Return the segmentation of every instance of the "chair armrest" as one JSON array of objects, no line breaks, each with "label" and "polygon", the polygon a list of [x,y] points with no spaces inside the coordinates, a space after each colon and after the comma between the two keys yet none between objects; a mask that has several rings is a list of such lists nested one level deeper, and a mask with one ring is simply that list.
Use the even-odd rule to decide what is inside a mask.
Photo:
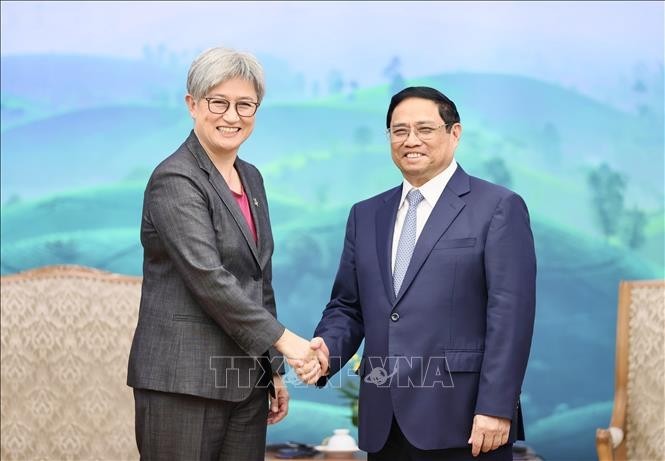
[{"label": "chair armrest", "polygon": [[613,461],[614,459],[612,445],[612,437],[609,429],[602,429],[598,428],[596,432],[596,446],[598,458],[599,461]]},{"label": "chair armrest", "polygon": [[623,442],[624,437],[624,433],[622,429],[617,427],[610,427],[607,429],[597,429],[596,436],[596,445],[599,461],[613,461],[614,457],[613,451]]}]

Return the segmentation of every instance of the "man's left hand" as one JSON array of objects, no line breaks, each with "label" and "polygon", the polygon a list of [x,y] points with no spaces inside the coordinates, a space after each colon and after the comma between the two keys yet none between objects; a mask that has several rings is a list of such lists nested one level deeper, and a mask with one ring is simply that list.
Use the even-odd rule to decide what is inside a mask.
[{"label": "man's left hand", "polygon": [[496,417],[477,414],[474,417],[471,435],[467,443],[472,444],[472,455],[475,457],[479,455],[481,451],[485,453],[495,449],[507,443],[511,421],[510,419]]},{"label": "man's left hand", "polygon": [[278,423],[280,421],[285,418],[288,412],[289,400],[289,393],[283,381],[282,376],[278,374],[273,374],[273,384],[275,392],[275,398],[271,394],[269,398],[270,406],[267,421],[269,425]]}]

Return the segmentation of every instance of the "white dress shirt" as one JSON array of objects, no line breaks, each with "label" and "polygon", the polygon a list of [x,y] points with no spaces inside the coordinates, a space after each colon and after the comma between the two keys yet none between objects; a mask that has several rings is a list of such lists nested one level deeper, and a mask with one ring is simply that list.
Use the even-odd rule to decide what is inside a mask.
[{"label": "white dress shirt", "polygon": [[[416,243],[426,222],[443,191],[453,174],[457,168],[456,160],[453,158],[450,165],[440,173],[418,188],[424,198],[418,205],[416,211]],[[415,188],[404,178],[402,192],[395,223],[392,248],[392,270],[394,273],[395,262],[398,244],[402,229],[409,205],[406,199],[407,193]]]}]

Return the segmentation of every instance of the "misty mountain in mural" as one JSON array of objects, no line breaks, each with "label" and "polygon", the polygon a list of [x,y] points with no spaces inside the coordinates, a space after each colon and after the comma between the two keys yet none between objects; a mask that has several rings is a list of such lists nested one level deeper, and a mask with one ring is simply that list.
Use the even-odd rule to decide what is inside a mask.
[{"label": "misty mountain in mural", "polygon": [[[422,77],[406,83],[434,85],[458,103],[464,129],[457,159],[468,173],[507,185],[524,197],[530,209],[538,256],[538,301],[534,343],[522,395],[528,442],[548,459],[592,459],[594,427],[607,426],[612,400],[617,287],[621,279],[663,278],[663,107],[634,114],[621,112],[559,86],[517,76],[462,73]],[[2,192],[1,273],[7,274],[49,264],[80,264],[120,273],[140,275],[142,254],[139,231],[143,190],[151,170],[186,138],[192,125],[181,99],[179,79],[168,73],[159,85],[145,75],[154,75],[155,68],[118,62],[103,64],[93,58],[53,57],[46,68],[60,95],[34,93],[34,85],[14,80],[34,70],[37,60],[22,59],[20,69],[8,75],[3,57],[1,167]],[[387,84],[314,99],[266,100],[258,113],[255,133],[241,149],[239,156],[257,165],[264,174],[275,236],[274,279],[280,319],[296,332],[309,337],[328,298],[340,254],[347,213],[352,204],[400,183],[400,175],[391,161],[385,132],[385,112],[391,95]],[[294,405],[288,420],[270,430],[269,439],[318,443],[336,427],[349,426],[349,413],[335,389],[319,390],[293,387]],[[620,195],[622,209],[603,221],[603,199]],[[623,185],[589,179],[614,172],[622,177]],[[105,69],[104,87],[88,85],[86,80]],[[89,92],[86,97],[74,96],[77,85]],[[65,68],[74,81],[60,81]]]}]

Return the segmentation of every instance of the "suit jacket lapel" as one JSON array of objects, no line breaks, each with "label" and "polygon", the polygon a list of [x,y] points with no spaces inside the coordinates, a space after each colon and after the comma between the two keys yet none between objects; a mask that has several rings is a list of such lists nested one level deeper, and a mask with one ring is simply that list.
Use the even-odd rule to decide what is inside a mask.
[{"label": "suit jacket lapel", "polygon": [[401,197],[401,190],[402,186],[398,186],[386,197],[384,203],[381,204],[376,214],[376,242],[379,267],[388,299],[393,303],[395,299],[392,278],[392,245],[394,228],[399,201]]},{"label": "suit jacket lapel", "polygon": [[436,243],[446,231],[464,207],[466,203],[459,197],[469,192],[469,176],[458,166],[432,211],[418,239],[410,262],[399,292],[395,300],[395,304],[399,302],[421,268]]},{"label": "suit jacket lapel", "polygon": [[[249,228],[241,211],[226,182],[203,149],[193,130],[186,142],[188,147],[195,157],[200,167],[208,173],[210,183],[219,196],[241,231],[256,261],[260,264],[257,246]],[[248,197],[252,208],[252,199]]]}]

